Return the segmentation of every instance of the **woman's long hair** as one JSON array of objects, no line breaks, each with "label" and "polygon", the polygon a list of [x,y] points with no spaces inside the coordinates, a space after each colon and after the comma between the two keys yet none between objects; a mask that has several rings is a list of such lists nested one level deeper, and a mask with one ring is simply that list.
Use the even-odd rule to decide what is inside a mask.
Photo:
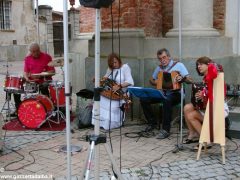
[{"label": "woman's long hair", "polygon": [[210,63],[214,63],[212,62],[214,61],[209,58],[205,56],[202,56],[204,57],[199,57],[201,58],[197,59],[196,64],[196,69],[197,73],[201,76],[205,75],[201,73],[200,72],[198,68],[199,63],[200,64],[204,64],[208,65]]},{"label": "woman's long hair", "polygon": [[122,66],[122,62],[118,54],[114,53],[111,53],[108,57],[108,65],[111,70],[113,69],[113,61],[115,57],[117,60],[118,60],[120,68]]}]

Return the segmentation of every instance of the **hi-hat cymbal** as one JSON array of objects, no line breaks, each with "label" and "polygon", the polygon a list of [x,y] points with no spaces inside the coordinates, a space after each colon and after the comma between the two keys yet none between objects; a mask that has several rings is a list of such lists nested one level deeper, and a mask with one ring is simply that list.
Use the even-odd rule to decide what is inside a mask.
[{"label": "hi-hat cymbal", "polygon": [[64,65],[64,61],[63,57],[61,57],[53,59],[54,60],[50,62],[49,61],[48,66],[53,67],[60,67]]},{"label": "hi-hat cymbal", "polygon": [[43,72],[39,73],[31,74],[31,76],[52,76],[56,74],[52,72]]},{"label": "hi-hat cymbal", "polygon": [[[62,57],[57,57],[59,58],[54,58],[50,63],[49,61],[48,66],[53,67],[60,67],[64,66],[64,58]],[[69,63],[73,62],[72,61],[72,59],[69,59]]]}]

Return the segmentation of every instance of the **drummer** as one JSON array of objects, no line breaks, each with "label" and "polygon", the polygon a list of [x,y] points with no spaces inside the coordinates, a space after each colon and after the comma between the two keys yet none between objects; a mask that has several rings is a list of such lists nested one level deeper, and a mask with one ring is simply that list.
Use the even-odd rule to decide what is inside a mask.
[{"label": "drummer", "polygon": [[49,96],[48,86],[48,82],[52,80],[52,77],[55,73],[55,68],[47,65],[52,61],[52,57],[48,54],[41,51],[40,48],[39,44],[35,43],[32,43],[29,49],[30,53],[29,55],[25,57],[24,64],[24,77],[27,82],[34,82],[38,84],[39,84],[39,89],[40,93],[45,95]]},{"label": "drummer", "polygon": [[[34,82],[38,84],[39,84],[39,91],[43,94],[49,96],[48,86],[48,82],[52,80],[51,76],[55,74],[55,68],[53,67],[48,66],[48,62],[52,62],[52,58],[49,54],[41,52],[39,44],[35,43],[32,43],[29,48],[30,54],[24,58],[24,77],[27,83],[28,82]],[[16,111],[21,102],[21,94],[17,93],[13,93],[15,103]],[[13,117],[17,116],[17,111],[9,115],[9,116]]]}]

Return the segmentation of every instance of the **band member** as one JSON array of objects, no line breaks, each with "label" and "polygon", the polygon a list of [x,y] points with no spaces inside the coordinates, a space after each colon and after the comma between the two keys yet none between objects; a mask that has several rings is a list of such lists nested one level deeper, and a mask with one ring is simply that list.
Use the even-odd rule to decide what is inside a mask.
[{"label": "band member", "polygon": [[[127,89],[128,85],[129,86],[135,85],[131,74],[131,70],[128,64],[123,64],[120,58],[117,54],[113,53],[108,56],[108,68],[106,73],[103,78],[103,81],[106,81],[108,79],[112,80],[116,82],[111,88],[112,92],[117,92],[119,91],[125,93]],[[100,127],[105,128],[103,129],[108,130],[114,128],[116,128],[121,127],[124,119],[124,111],[122,107],[125,101],[123,100],[114,100],[110,97],[114,94],[110,93],[109,97],[105,97],[101,94],[100,101]]]},{"label": "band member", "polygon": [[[223,71],[221,66],[213,62],[210,58],[206,57],[200,57],[196,62],[196,70],[200,76],[203,76],[203,84],[205,84],[205,87],[200,90],[197,91],[195,95],[193,94],[191,95],[196,97],[192,98],[192,99],[196,99],[190,103],[185,105],[184,108],[184,114],[186,123],[188,127],[188,135],[187,139],[185,139],[183,143],[186,144],[195,143],[193,142],[198,142],[199,137],[201,132],[202,124],[204,118],[204,114],[206,106],[208,99],[208,87],[206,86],[207,82],[208,67],[210,63],[213,64],[214,72],[219,72]],[[228,107],[226,103],[224,103],[224,110],[225,118],[229,115],[229,111]],[[204,105],[199,105],[199,104],[203,104]],[[198,149],[197,146],[196,149]]]},{"label": "band member", "polygon": [[34,82],[38,84],[39,84],[39,89],[42,94],[49,96],[48,85],[48,84],[44,82],[47,82],[53,79],[52,78],[51,76],[38,75],[34,75],[34,74],[38,74],[44,72],[51,73],[55,73],[55,68],[53,67],[48,66],[49,62],[53,61],[52,60],[52,58],[49,54],[41,52],[39,44],[35,43],[32,43],[29,49],[30,53],[26,58],[25,56],[24,65],[24,77],[27,82]]},{"label": "band member", "polygon": [[[37,43],[32,43],[29,48],[30,54],[24,58],[24,78],[26,82],[34,82],[38,84],[39,84],[39,89],[42,94],[49,96],[48,86],[49,85],[44,83],[52,79],[51,76],[47,76],[35,75],[32,74],[38,74],[43,72],[54,73],[56,68],[48,66],[48,63],[52,61],[52,60],[51,56],[46,53],[41,52],[40,47]],[[17,109],[21,102],[21,94],[13,93],[16,109]],[[15,112],[10,116],[15,116],[18,114]]]},{"label": "band member", "polygon": [[[145,130],[146,131],[151,131],[155,128],[157,124],[156,117],[155,117],[152,109],[151,104],[162,102],[163,104],[163,117],[162,128],[159,133],[157,137],[159,139],[163,139],[169,137],[170,133],[172,114],[172,107],[180,103],[181,99],[181,94],[180,90],[164,90],[162,91],[166,98],[164,99],[161,98],[157,99],[149,98],[151,99],[140,99],[140,101],[146,120],[147,118],[148,125]],[[184,82],[191,83],[192,81],[186,68],[183,63],[179,62],[176,62],[172,59],[168,50],[164,48],[165,49],[162,49],[158,50],[157,55],[160,65],[156,67],[154,71],[150,80],[150,83],[154,86],[156,86],[158,80],[158,76],[159,72],[169,72],[176,71],[179,73],[174,80],[180,83]]]}]

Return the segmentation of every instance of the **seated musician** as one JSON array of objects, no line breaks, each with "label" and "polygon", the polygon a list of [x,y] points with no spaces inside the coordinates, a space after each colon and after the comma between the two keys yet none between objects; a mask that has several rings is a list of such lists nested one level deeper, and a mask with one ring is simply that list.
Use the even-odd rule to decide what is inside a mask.
[{"label": "seated musician", "polygon": [[[207,83],[207,79],[206,77],[208,73],[208,67],[210,63],[214,66],[211,66],[215,69],[214,72],[223,71],[221,66],[213,62],[210,58],[206,57],[200,57],[196,62],[196,70],[200,76],[203,76],[203,84],[205,84],[205,87],[200,90],[198,90],[195,94],[192,94],[192,102],[184,106],[184,112],[185,120],[189,130],[187,139],[185,139],[183,143],[186,144],[195,143],[193,142],[198,142],[199,137],[201,132],[202,124],[204,118],[204,114],[208,99],[208,89],[206,85]],[[228,115],[229,111],[228,107],[226,103],[224,103],[224,109],[225,119]],[[198,149],[198,146],[193,149]]]},{"label": "seated musician", "polygon": [[[42,94],[49,96],[48,86],[43,83],[45,82],[52,79],[51,76],[46,76],[48,77],[42,76],[32,76],[32,74],[36,73],[40,73],[45,72],[54,73],[55,71],[54,67],[49,67],[48,64],[52,60],[51,56],[46,53],[41,52],[40,47],[37,43],[32,43],[29,48],[30,53],[26,58],[25,56],[24,65],[24,77],[27,83],[28,82],[34,82],[39,84],[39,89]],[[15,93],[13,93],[16,109],[17,110],[21,102],[21,94]],[[17,111],[10,115],[13,116],[17,116]]]},{"label": "seated musician", "polygon": [[[173,107],[181,102],[181,93],[180,89],[176,90],[172,90],[171,89],[167,90],[163,90],[163,94],[165,95],[166,99],[160,99],[162,98],[156,99],[140,99],[140,101],[146,120],[147,118],[148,125],[145,130],[146,131],[151,131],[156,127],[157,123],[156,117],[155,117],[152,109],[151,104],[162,102],[163,104],[163,117],[162,128],[159,133],[160,134],[156,137],[159,139],[163,139],[169,137],[170,133],[172,114],[172,109]],[[173,81],[175,81],[180,83],[185,82],[189,83],[192,82],[192,81],[186,68],[183,63],[179,62],[175,62],[170,56],[170,54],[168,50],[164,48],[157,51],[157,57],[160,63],[160,65],[156,67],[154,71],[150,80],[150,83],[154,86],[158,85],[157,84],[158,78],[158,74],[161,72],[166,72],[170,73],[177,70],[178,74]]]},{"label": "seated musician", "polygon": [[51,76],[47,76],[47,74],[39,75],[33,75],[35,74],[39,74],[43,72],[49,73],[50,75],[55,73],[55,68],[53,67],[48,66],[49,62],[53,61],[52,60],[52,58],[49,54],[41,52],[39,44],[35,43],[32,43],[29,49],[30,53],[26,58],[25,56],[24,65],[24,77],[27,82],[34,82],[38,84],[39,84],[39,91],[43,94],[49,96],[48,85],[48,81],[52,80],[52,78]]},{"label": "seated musician", "polygon": [[[124,119],[123,105],[126,101],[122,99],[118,100],[113,100],[113,97],[114,93],[121,93],[126,93],[127,87],[130,86],[134,85],[134,82],[131,74],[131,70],[128,64],[122,64],[122,62],[120,58],[117,54],[113,53],[108,56],[108,67],[107,71],[102,80],[104,85],[102,86],[111,86],[112,79],[115,83],[110,87],[110,91],[107,91],[108,88],[104,87],[104,93],[101,93],[100,104],[100,127],[104,128],[106,130],[119,127],[122,126]],[[107,92],[109,92],[107,97]]]}]

